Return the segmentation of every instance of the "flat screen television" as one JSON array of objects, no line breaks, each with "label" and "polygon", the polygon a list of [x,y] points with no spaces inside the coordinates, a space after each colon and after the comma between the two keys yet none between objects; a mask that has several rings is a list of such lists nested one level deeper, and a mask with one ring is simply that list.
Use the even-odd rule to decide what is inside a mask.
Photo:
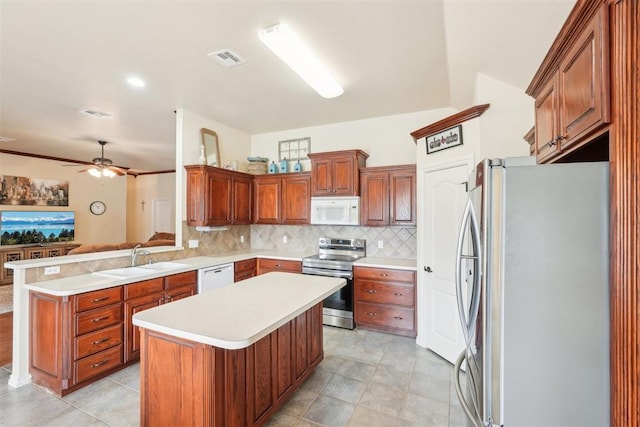
[{"label": "flat screen television", "polygon": [[75,211],[0,211],[0,245],[38,244],[73,241],[75,230]]}]

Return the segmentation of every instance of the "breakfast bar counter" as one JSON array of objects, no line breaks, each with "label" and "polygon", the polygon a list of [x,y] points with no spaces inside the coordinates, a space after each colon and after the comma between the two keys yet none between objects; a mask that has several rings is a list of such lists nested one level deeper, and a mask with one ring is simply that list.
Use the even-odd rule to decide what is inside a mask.
[{"label": "breakfast bar counter", "polygon": [[322,300],[345,285],[346,279],[277,272],[272,272],[135,314],[132,322],[141,329],[141,425],[190,425],[245,426],[261,425],[279,408],[313,371],[323,358],[322,321]]}]

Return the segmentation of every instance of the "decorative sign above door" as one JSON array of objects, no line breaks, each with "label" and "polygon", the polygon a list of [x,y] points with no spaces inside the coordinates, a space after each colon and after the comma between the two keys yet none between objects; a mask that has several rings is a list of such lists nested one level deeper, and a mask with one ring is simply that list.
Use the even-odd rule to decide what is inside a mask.
[{"label": "decorative sign above door", "polygon": [[449,148],[461,145],[463,144],[462,133],[462,125],[458,125],[453,127],[432,135],[426,137],[426,153],[430,154]]}]

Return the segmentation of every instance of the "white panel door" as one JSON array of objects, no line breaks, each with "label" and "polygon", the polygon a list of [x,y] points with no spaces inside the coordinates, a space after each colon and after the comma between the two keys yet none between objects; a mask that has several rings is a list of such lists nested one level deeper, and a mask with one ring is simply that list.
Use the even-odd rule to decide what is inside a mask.
[{"label": "white panel door", "polygon": [[467,199],[467,190],[468,168],[465,164],[444,169],[424,172],[424,194],[422,207],[424,214],[424,255],[419,264],[420,274],[424,275],[427,322],[425,334],[426,346],[446,359],[453,363],[465,346],[457,305],[455,284],[456,246],[463,213]]},{"label": "white panel door", "polygon": [[171,218],[171,201],[167,198],[152,199],[152,222],[153,228],[152,233],[161,232],[174,232],[174,225]]}]

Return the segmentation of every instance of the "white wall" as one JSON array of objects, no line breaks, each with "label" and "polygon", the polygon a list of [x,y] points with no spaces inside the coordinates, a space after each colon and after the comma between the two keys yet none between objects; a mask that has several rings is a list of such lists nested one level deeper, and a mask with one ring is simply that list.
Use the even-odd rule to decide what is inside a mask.
[{"label": "white wall", "polygon": [[[126,219],[126,177],[102,178],[96,178],[84,173],[78,173],[82,165],[67,167],[61,166],[64,162],[0,153],[0,170],[3,175],[64,180],[69,181],[69,207],[44,207],[0,205],[0,210],[72,210],[76,211],[75,241],[81,243],[119,243],[126,240],[126,227],[124,226]],[[90,203],[96,200],[104,201],[106,208],[105,214],[97,216],[90,213],[89,208]]]},{"label": "white wall", "polygon": [[519,89],[480,73],[476,77],[476,85],[475,96],[476,104],[491,103],[490,108],[479,118],[480,145],[480,158],[497,158],[528,155],[529,147],[522,137],[534,126],[534,100]]},{"label": "white wall", "polygon": [[[352,149],[360,149],[368,153],[367,166],[379,166],[416,163],[415,143],[411,137],[410,133],[425,126],[430,123],[449,114],[450,109],[417,112],[346,122],[253,135],[251,139],[251,155],[267,157],[269,161],[278,160],[278,141],[293,139],[311,137],[311,149],[312,153]],[[310,164],[308,160],[303,163],[303,170],[310,171]]]},{"label": "white wall", "polygon": [[129,176],[127,180],[127,241],[132,242],[146,242],[156,231],[171,232],[175,232],[175,227],[165,230],[153,230],[152,211],[153,200],[158,199],[168,199],[171,204],[171,224],[175,224],[175,185],[176,173],[167,173],[165,174],[141,175],[137,177]]}]

